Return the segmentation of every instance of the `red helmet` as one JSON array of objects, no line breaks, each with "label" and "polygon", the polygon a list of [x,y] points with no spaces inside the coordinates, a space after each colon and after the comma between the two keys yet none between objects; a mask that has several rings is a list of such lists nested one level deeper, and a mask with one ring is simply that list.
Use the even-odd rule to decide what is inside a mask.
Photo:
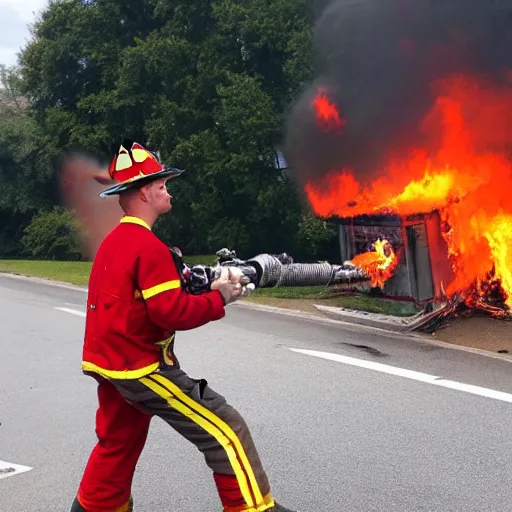
[{"label": "red helmet", "polygon": [[110,176],[117,184],[103,191],[99,196],[103,197],[118,194],[124,191],[144,185],[152,181],[168,177],[172,178],[179,175],[184,171],[175,168],[162,165],[158,160],[155,155],[147,150],[140,144],[129,141],[125,141],[121,146],[117,154],[113,159],[109,167],[109,172]]}]

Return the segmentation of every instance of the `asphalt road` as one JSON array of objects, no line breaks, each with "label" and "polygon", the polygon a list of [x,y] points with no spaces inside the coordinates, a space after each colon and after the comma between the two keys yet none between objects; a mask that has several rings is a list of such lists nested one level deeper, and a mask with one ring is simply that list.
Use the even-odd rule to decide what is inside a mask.
[{"label": "asphalt road", "polygon": [[[367,368],[293,352],[290,348],[315,350],[352,358],[364,366],[369,362],[442,377],[458,382],[512,394],[511,363],[355,327],[349,328],[231,305],[226,319],[192,332],[178,334],[177,353],[185,370],[195,377],[203,377],[246,416],[278,500],[303,512],[507,512],[511,511],[512,404],[500,399],[483,397],[464,390],[449,389],[402,375],[383,373],[378,366]],[[55,308],[84,311],[85,293],[23,279],[0,276],[0,512],[68,512],[87,457],[94,443],[95,383],[79,371],[84,317]],[[210,473],[198,451],[156,418],[134,480],[136,512],[213,512],[221,510]],[[31,467],[29,471],[4,477],[1,461]],[[369,351],[352,345],[364,345],[377,350]]]}]

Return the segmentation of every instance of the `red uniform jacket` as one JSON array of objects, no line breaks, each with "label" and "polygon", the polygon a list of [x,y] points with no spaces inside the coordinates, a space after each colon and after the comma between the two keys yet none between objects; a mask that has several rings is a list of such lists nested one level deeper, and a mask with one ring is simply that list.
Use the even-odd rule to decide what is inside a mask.
[{"label": "red uniform jacket", "polygon": [[160,345],[174,335],[175,331],[193,329],[211,321],[220,319],[225,315],[224,304],[221,294],[217,291],[208,292],[197,296],[186,293],[181,287],[179,275],[168,247],[154,235],[148,225],[140,219],[127,216],[103,241],[94,260],[89,281],[86,324],[82,367],[85,372],[91,372],[113,379],[136,379],[150,373],[159,367],[161,352]]}]

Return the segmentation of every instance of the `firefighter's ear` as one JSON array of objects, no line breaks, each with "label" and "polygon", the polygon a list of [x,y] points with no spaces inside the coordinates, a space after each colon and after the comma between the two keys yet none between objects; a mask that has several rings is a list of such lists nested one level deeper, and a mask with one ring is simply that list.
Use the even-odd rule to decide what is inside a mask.
[{"label": "firefighter's ear", "polygon": [[139,188],[139,196],[142,202],[147,203],[149,202],[149,191],[148,187],[144,186]]}]

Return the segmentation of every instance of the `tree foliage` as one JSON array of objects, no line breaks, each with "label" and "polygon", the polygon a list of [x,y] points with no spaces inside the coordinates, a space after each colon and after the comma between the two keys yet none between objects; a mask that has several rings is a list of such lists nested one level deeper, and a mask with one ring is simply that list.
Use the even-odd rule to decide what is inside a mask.
[{"label": "tree foliage", "polygon": [[50,211],[41,213],[33,218],[31,222],[24,230],[21,242],[25,255],[29,257],[41,260],[81,260],[81,252],[78,223],[72,212],[59,207],[56,207]]},{"label": "tree foliage", "polygon": [[205,253],[230,245],[242,256],[261,251],[312,252],[319,257],[322,234],[312,235],[315,225],[305,224],[304,208],[289,177],[276,165],[284,118],[289,105],[311,75],[312,14],[307,0],[255,0],[248,2],[229,0],[53,0],[33,25],[32,38],[20,55],[20,68],[2,74],[5,89],[18,100],[9,102],[13,111],[0,119],[0,176],[8,191],[0,200],[0,215],[29,219],[41,211],[51,212],[58,200],[55,184],[55,158],[66,148],[77,146],[110,159],[125,136],[159,151],[164,160],[187,171],[173,183],[174,212],[158,222],[157,231],[168,243],[179,244],[187,253]]}]

